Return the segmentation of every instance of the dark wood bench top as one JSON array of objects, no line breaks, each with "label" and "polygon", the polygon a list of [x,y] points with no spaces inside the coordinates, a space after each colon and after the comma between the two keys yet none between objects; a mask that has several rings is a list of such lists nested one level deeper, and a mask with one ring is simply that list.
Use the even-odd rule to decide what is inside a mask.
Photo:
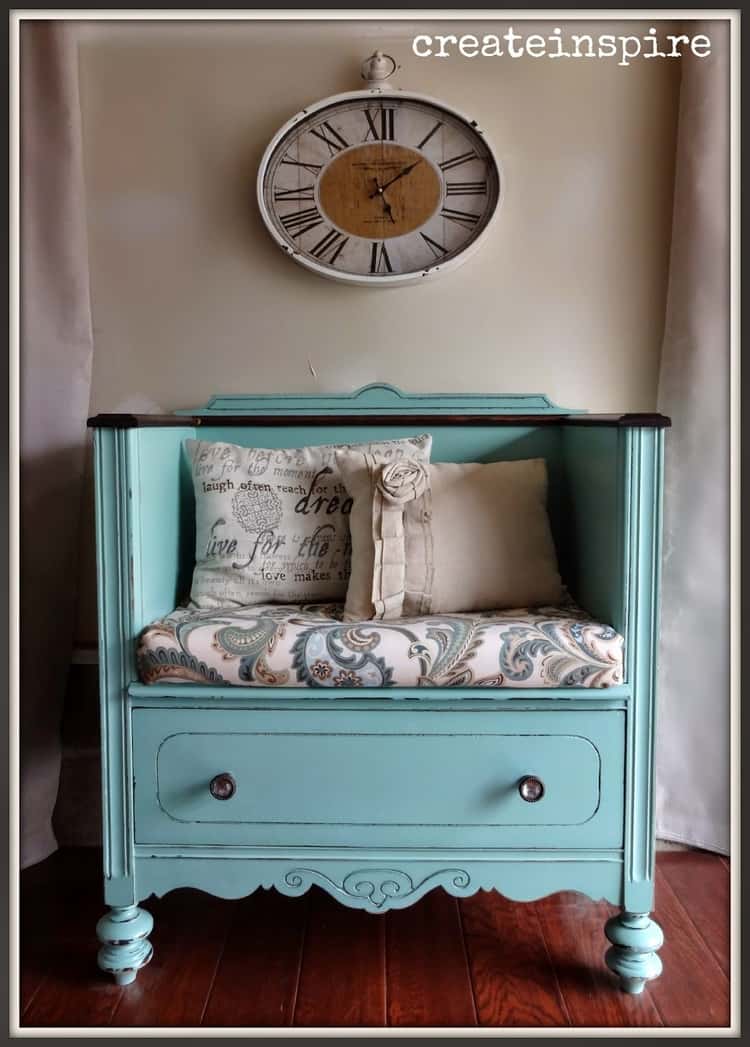
[{"label": "dark wood bench top", "polygon": [[671,426],[671,419],[659,413],[588,414],[526,414],[369,414],[347,415],[335,413],[317,415],[293,414],[224,414],[217,412],[191,415],[123,414],[100,413],[88,419],[87,424],[89,428],[101,428],[198,427],[202,425],[212,426],[279,427],[297,425],[321,426],[326,425],[349,425],[486,426],[589,426],[631,428],[666,428]]}]

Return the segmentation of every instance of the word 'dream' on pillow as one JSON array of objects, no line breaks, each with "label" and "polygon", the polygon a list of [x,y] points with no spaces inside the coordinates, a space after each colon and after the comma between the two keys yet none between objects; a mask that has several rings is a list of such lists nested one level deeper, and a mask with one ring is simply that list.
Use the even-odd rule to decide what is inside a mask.
[{"label": "word 'dream' on pillow", "polygon": [[351,548],[349,521],[352,503],[334,459],[337,451],[363,449],[386,465],[409,457],[429,461],[431,435],[424,434],[404,439],[352,445],[343,444],[281,449],[252,448],[221,442],[185,440],[185,447],[191,463],[196,507],[196,545],[191,600],[195,607],[208,608],[266,603],[337,602],[345,599],[350,570]]}]

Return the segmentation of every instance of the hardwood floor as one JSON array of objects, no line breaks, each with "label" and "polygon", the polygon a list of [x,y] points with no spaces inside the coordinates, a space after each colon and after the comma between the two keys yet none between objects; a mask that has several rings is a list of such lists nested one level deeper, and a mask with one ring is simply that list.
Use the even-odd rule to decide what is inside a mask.
[{"label": "hardwood floor", "polygon": [[519,905],[486,891],[460,902],[437,889],[411,908],[377,917],[342,907],[318,888],[296,900],[263,890],[246,899],[228,902],[186,888],[144,903],[154,917],[154,958],[130,988],[117,987],[96,969],[94,926],[102,912],[99,852],[92,849],[63,850],[21,875],[20,1005],[22,1027],[337,1027],[511,1027],[610,1026],[720,1027],[729,1025],[729,864],[724,858],[703,852],[660,852],[657,857],[656,917],[665,931],[664,974],[636,998],[621,993],[603,962],[605,920],[615,909],[570,893]]}]

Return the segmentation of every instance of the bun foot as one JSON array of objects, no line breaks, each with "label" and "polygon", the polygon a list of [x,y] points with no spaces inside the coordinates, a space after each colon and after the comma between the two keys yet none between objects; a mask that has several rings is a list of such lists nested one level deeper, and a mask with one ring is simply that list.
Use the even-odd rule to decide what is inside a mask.
[{"label": "bun foot", "polygon": [[97,957],[98,966],[105,972],[111,974],[118,985],[128,985],[135,981],[138,971],[152,959],[153,949],[148,937],[153,927],[153,919],[149,913],[136,906],[114,907],[98,921],[96,929],[97,937],[102,944]]},{"label": "bun foot", "polygon": [[663,934],[660,927],[646,914],[630,913],[624,912],[607,921],[605,928],[605,935],[612,944],[605,955],[605,963],[619,977],[621,990],[629,994],[638,994],[642,992],[646,982],[659,976],[662,970],[662,963],[656,952],[663,943]]}]

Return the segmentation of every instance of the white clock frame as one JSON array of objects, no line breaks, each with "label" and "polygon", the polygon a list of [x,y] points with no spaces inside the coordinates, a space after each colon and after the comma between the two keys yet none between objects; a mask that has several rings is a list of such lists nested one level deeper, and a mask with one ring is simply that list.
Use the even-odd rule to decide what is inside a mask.
[{"label": "white clock frame", "polygon": [[[353,286],[376,287],[394,287],[417,284],[455,270],[476,253],[486,241],[489,231],[495,224],[503,202],[505,182],[504,172],[493,145],[478,123],[456,108],[442,101],[421,93],[396,89],[375,88],[341,93],[327,97],[304,108],[289,119],[274,135],[265,150],[260,162],[256,184],[259,209],[265,225],[277,245],[298,264],[324,278]],[[494,211],[479,234],[457,255],[445,262],[439,262],[413,272],[379,276],[338,272],[320,264],[294,249],[278,230],[265,201],[264,182],[270,160],[282,139],[302,121],[306,121],[319,110],[344,102],[374,97],[406,99],[429,104],[443,110],[466,125],[480,136],[495,165],[498,177],[498,195]]]}]

